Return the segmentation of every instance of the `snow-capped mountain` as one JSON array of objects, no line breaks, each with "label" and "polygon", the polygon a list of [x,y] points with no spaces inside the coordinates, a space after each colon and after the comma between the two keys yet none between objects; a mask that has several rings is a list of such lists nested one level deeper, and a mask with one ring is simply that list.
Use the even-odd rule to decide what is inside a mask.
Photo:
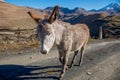
[{"label": "snow-capped mountain", "polygon": [[99,9],[99,11],[112,10],[116,10],[116,11],[120,10],[120,3],[112,3],[103,8]]},{"label": "snow-capped mountain", "polygon": [[119,14],[118,15],[120,14],[120,3],[112,3],[98,10],[93,9],[89,11],[92,12],[96,12],[105,13],[111,15]]}]

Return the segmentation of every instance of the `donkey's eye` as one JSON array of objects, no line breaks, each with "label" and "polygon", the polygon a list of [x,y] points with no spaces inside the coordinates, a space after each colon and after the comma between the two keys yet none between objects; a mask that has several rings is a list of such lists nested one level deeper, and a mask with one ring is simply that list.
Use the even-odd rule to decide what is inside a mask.
[{"label": "donkey's eye", "polygon": [[52,33],[47,31],[46,30],[46,34],[49,35]]},{"label": "donkey's eye", "polygon": [[49,31],[45,31],[46,34],[49,35],[52,33]]},{"label": "donkey's eye", "polygon": [[40,26],[43,27],[44,25],[45,24],[41,23]]},{"label": "donkey's eye", "polygon": [[52,34],[50,33],[52,32],[48,32],[48,35]]},{"label": "donkey's eye", "polygon": [[42,23],[41,26],[44,26]]},{"label": "donkey's eye", "polygon": [[45,23],[42,23],[42,25],[45,25]]}]

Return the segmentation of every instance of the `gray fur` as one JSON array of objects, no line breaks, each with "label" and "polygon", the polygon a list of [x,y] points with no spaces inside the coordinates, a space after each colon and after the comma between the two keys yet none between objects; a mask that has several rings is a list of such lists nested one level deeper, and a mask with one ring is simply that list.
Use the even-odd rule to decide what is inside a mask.
[{"label": "gray fur", "polygon": [[72,25],[68,23],[67,23],[57,20],[57,16],[59,9],[58,5],[57,7],[56,5],[55,9],[54,9],[52,14],[49,19],[45,19],[40,21],[38,20],[36,21],[36,18],[33,17],[31,13],[29,12],[31,14],[30,16],[38,23],[38,29],[37,31],[39,36],[41,40],[40,39],[41,43],[41,48],[40,52],[45,54],[49,52],[52,47],[54,43],[55,42],[58,48],[59,54],[59,60],[63,66],[62,71],[60,75],[60,76],[59,80],[60,79],[64,76],[66,69],[68,69],[67,65],[69,56],[71,51],[74,51],[74,56],[71,63],[70,67],[72,67],[75,61],[76,57],[78,54],[79,52],[80,54],[79,66],[80,64],[81,66],[83,58],[84,50],[89,38],[89,30],[87,26],[88,25],[82,24],[80,24]]},{"label": "gray fur", "polygon": [[[79,64],[80,66],[82,62],[83,52],[84,54],[84,49],[88,41],[89,37],[89,30],[87,26],[88,25],[82,24],[71,25],[68,23],[63,22],[61,21],[57,20],[53,23],[48,25],[48,23],[47,22],[43,22],[46,23],[47,26],[42,26],[42,30],[44,30],[44,29],[48,32],[53,34],[55,38],[54,41],[56,44],[58,48],[59,54],[59,59],[63,66],[63,69],[61,73],[60,78],[62,78],[64,74],[66,69],[67,69],[67,64],[70,52],[73,51],[75,51],[74,56],[74,57],[70,66],[71,67],[72,67],[75,61],[76,56],[79,52],[80,54],[80,59]],[[41,42],[41,46],[43,44],[44,46],[44,43],[42,43],[43,41]],[[52,40],[48,39],[49,40],[48,42]],[[53,44],[54,43],[50,44],[53,45]],[[49,47],[52,48],[52,47],[53,46]],[[40,25],[39,27],[41,28]],[[50,31],[51,30],[53,31]],[[46,45],[47,47],[47,44]]]}]

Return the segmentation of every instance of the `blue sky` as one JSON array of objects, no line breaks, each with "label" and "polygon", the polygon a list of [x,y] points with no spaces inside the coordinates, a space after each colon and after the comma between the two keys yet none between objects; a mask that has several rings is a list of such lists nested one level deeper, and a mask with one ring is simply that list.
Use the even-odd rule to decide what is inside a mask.
[{"label": "blue sky", "polygon": [[76,7],[80,7],[84,8],[88,10],[93,9],[98,9],[102,8],[107,5],[111,3],[118,3],[119,2],[120,4],[120,0],[3,0],[6,2],[14,4],[20,6],[30,6],[30,7],[43,9],[47,7],[52,6],[58,5],[63,7],[67,7],[71,9],[75,8]]}]

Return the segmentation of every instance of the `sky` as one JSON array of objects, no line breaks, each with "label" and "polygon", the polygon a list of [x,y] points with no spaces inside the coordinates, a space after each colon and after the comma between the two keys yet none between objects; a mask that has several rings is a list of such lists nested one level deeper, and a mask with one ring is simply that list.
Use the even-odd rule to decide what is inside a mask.
[{"label": "sky", "polygon": [[72,9],[76,7],[80,7],[85,9],[88,10],[94,9],[98,9],[102,8],[111,3],[118,3],[119,2],[120,4],[120,0],[3,0],[6,2],[14,4],[20,6],[27,6],[35,8],[43,9],[47,7],[52,7],[56,5],[63,6],[61,7],[66,7]]}]

